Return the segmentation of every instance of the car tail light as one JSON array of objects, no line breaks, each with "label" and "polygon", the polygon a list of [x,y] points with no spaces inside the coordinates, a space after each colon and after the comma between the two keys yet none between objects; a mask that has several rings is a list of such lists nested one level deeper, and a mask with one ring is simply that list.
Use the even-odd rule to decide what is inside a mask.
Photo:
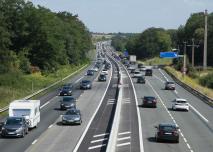
[{"label": "car tail light", "polygon": [[152,101],[155,103],[158,101],[156,99]]},{"label": "car tail light", "polygon": [[178,136],[178,132],[176,131],[174,131],[173,134],[174,136]]},{"label": "car tail light", "polygon": [[165,133],[162,131],[160,131],[159,134],[162,135]]}]

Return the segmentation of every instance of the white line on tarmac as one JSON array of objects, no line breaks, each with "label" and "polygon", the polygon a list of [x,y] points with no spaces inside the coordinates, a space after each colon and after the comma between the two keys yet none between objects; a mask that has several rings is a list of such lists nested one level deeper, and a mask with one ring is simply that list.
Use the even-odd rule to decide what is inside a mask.
[{"label": "white line on tarmac", "polygon": [[75,84],[78,83],[82,78],[83,80],[83,76],[81,77],[77,80],[76,79]]},{"label": "white line on tarmac", "polygon": [[122,132],[120,133],[117,134],[119,135],[132,134],[130,133],[132,132]]},{"label": "white line on tarmac", "polygon": [[40,107],[41,110],[43,108],[50,103],[50,101],[47,102]]},{"label": "white line on tarmac", "polygon": [[38,140],[36,138],[32,143],[33,146]]},{"label": "white line on tarmac", "polygon": [[109,133],[103,133],[105,134],[100,134],[92,136],[95,138],[95,137],[99,137],[109,135]]},{"label": "white line on tarmac", "polygon": [[[171,114],[169,110],[168,112],[168,110],[160,96],[157,92],[153,87],[149,81],[147,80],[148,85],[149,85],[155,94],[156,94],[164,108],[165,108],[170,117],[173,121],[176,126],[179,126],[172,115]],[[190,143],[185,142],[186,140],[187,142],[186,138],[184,141],[188,148],[190,151],[192,150],[189,144]],[[180,134],[182,134],[181,137],[182,135],[183,139],[185,138],[183,133],[182,132],[180,128],[179,130]]]},{"label": "white line on tarmac", "polygon": [[128,72],[128,70],[124,67],[127,72],[128,76],[130,79],[130,81],[132,85],[133,90],[136,103],[136,107],[138,119],[139,134],[139,136],[140,150],[140,152],[144,152],[143,138],[142,131],[141,118],[138,103],[136,91],[131,77]]},{"label": "white line on tarmac", "polygon": [[[205,122],[209,123],[209,120],[202,115],[196,108],[189,103],[189,106],[202,118]],[[168,78],[161,72],[163,71],[159,70],[164,76],[167,80]],[[175,90],[174,92],[177,94],[179,93]]]},{"label": "white line on tarmac", "polygon": [[210,121],[204,117],[195,107],[190,104],[189,105],[201,118],[208,123]]},{"label": "white line on tarmac", "polygon": [[[100,107],[103,102],[103,100],[106,94],[109,87],[110,83],[112,79],[112,70],[111,70],[109,82],[108,83],[105,91],[102,97],[100,102],[92,116],[87,125],[84,131],[75,147],[73,151],[73,152],[77,152],[78,149],[84,138],[85,137],[88,130],[92,122]],[[111,66],[112,66],[112,65],[110,62]],[[106,147],[106,144],[105,145]]]},{"label": "white line on tarmac", "polygon": [[108,140],[108,138],[102,138],[104,139],[100,139],[91,141],[91,143],[95,143],[103,141]]},{"label": "white line on tarmac", "polygon": [[89,150],[99,148],[107,145],[105,144],[100,144],[102,145],[93,146],[88,148]]},{"label": "white line on tarmac", "polygon": [[48,127],[49,130],[52,126],[53,128],[53,124],[52,124]]},{"label": "white line on tarmac", "polygon": [[154,76],[154,77],[164,83],[166,82],[155,75]]},{"label": "white line on tarmac", "polygon": [[130,145],[130,142],[125,142],[127,143],[117,144],[117,147],[126,146],[126,145]]},{"label": "white line on tarmac", "polygon": [[132,138],[130,136],[126,137],[118,138],[117,141],[119,141],[126,140]]}]

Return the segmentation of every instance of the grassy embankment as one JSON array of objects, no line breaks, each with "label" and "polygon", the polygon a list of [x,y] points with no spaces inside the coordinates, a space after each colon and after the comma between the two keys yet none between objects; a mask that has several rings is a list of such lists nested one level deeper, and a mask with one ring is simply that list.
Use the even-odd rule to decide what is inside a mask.
[{"label": "grassy embankment", "polygon": [[196,71],[199,73],[195,74],[199,76],[199,77],[194,78],[187,76],[187,75],[183,77],[182,73],[181,72],[176,70],[171,66],[169,66],[172,62],[172,60],[170,59],[152,58],[154,59],[147,60],[143,62],[147,65],[168,65],[166,66],[165,66],[165,70],[169,71],[171,73],[177,78],[188,85],[204,94],[210,97],[211,98],[213,98],[213,89],[208,88],[203,86],[199,84],[199,78],[206,75],[208,73],[212,71],[212,69],[205,71]]},{"label": "grassy embankment", "polygon": [[[22,73],[4,74],[0,75],[0,108],[2,108],[8,105],[11,101],[22,98],[50,85],[55,82],[60,80],[65,77],[78,70],[82,67],[87,64],[89,65],[89,62],[78,66],[64,66],[60,67],[60,69],[54,73],[49,74],[45,76],[40,73],[41,72],[28,75],[20,74]],[[33,99],[35,99],[57,88],[67,81],[66,80],[49,89],[43,92],[38,95],[33,97]],[[95,50],[92,50],[88,52],[87,57],[90,59],[94,59],[96,52]],[[1,113],[2,116],[7,114],[7,112],[3,112],[5,113]]]}]

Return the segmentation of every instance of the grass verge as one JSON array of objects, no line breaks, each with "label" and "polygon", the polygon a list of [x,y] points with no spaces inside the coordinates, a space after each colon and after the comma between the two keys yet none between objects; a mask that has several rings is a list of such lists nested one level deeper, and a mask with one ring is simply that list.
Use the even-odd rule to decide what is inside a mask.
[{"label": "grass verge", "polygon": [[[45,76],[40,73],[36,73],[28,75],[24,75],[19,73],[16,73],[0,75],[0,102],[0,108],[2,108],[8,105],[13,100],[22,98],[39,90],[46,87],[55,82],[60,80],[65,77],[76,71],[85,65],[86,64],[81,64],[83,65],[73,66],[75,65],[69,66],[62,66],[59,70],[54,73]],[[49,89],[55,89],[55,87],[57,87],[63,83],[59,83],[58,85]],[[40,95],[45,93],[51,90],[46,91],[40,94]]]}]

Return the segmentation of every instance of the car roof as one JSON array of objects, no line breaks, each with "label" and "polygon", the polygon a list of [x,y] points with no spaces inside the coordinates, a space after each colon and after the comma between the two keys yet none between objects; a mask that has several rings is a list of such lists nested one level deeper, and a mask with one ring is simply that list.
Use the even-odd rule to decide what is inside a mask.
[{"label": "car roof", "polygon": [[82,82],[92,82],[89,80],[82,80]]},{"label": "car roof", "polygon": [[176,98],[175,101],[186,101],[187,103],[187,100],[182,98]]},{"label": "car roof", "polygon": [[157,98],[154,96],[144,96],[144,98]]},{"label": "car roof", "polygon": [[166,126],[177,127],[175,124],[171,123],[160,123],[159,126],[162,127]]}]

